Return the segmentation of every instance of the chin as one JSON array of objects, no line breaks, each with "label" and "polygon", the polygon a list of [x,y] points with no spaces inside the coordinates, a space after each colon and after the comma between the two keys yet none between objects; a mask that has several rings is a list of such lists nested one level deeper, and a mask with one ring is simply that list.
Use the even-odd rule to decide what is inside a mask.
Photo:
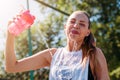
[{"label": "chin", "polygon": [[74,41],[80,41],[84,39],[84,37],[80,37],[79,35],[69,35],[69,40]]},{"label": "chin", "polygon": [[77,41],[77,37],[75,36],[71,36],[70,35],[69,40],[73,41]]},{"label": "chin", "polygon": [[70,34],[69,37],[72,39],[78,39],[76,38],[80,36],[74,34]]}]

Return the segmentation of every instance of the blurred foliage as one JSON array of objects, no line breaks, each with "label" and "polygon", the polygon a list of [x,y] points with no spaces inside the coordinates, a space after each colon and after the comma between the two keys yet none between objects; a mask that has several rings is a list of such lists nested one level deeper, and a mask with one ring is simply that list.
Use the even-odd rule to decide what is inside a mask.
[{"label": "blurred foliage", "polygon": [[[37,53],[37,52],[47,48],[46,44],[47,43],[49,47],[61,47],[66,45],[66,40],[63,28],[64,28],[64,24],[65,24],[68,17],[68,15],[59,12],[60,9],[61,10],[69,14],[70,14],[74,11],[79,10],[83,10],[87,11],[90,15],[90,17],[92,29],[91,29],[95,37],[97,42],[97,46],[101,48],[107,60],[111,80],[120,80],[120,36],[120,0],[40,0],[48,4],[57,9],[59,10],[57,11],[45,6],[41,3],[40,4],[40,10],[43,15],[41,16],[45,16],[45,17],[44,21],[39,21],[36,23],[31,27],[32,47],[33,48],[32,50],[33,54]],[[28,53],[29,52],[28,45],[28,36],[27,31],[24,31],[21,35],[16,38],[16,42],[15,47],[16,54],[18,59],[29,56]],[[25,72],[21,73],[18,73],[14,74],[4,73],[4,75],[0,74],[0,78],[12,79],[13,80],[18,80],[20,77],[20,80],[29,80],[29,72]],[[35,80],[48,80],[48,77],[49,69],[43,68],[44,69],[36,70],[35,69],[34,74]],[[35,1],[39,3],[39,0],[38,0]],[[44,42],[45,40],[46,42],[45,44]],[[1,65],[2,65],[1,61],[0,64]]]}]

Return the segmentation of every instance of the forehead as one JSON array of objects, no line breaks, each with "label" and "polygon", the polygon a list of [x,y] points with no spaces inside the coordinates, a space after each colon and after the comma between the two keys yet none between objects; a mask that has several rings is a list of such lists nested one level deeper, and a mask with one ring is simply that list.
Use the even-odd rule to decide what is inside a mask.
[{"label": "forehead", "polygon": [[80,12],[75,12],[71,14],[68,20],[75,19],[80,21],[89,22],[89,20],[87,16],[86,16],[84,12],[82,12],[78,11]]}]

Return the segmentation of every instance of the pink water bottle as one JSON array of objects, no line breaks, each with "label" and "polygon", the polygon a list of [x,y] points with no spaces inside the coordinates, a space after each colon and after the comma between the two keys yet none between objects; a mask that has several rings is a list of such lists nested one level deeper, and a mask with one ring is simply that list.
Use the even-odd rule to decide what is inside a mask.
[{"label": "pink water bottle", "polygon": [[8,31],[16,36],[23,32],[24,30],[29,28],[34,22],[35,18],[35,16],[31,15],[29,10],[27,10],[25,11],[20,13],[20,17],[19,15],[8,27]]}]

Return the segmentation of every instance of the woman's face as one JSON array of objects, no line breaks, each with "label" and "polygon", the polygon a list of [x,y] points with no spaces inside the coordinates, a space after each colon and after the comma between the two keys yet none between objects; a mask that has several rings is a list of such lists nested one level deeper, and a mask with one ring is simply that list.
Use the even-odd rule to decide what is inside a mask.
[{"label": "woman's face", "polygon": [[88,28],[89,24],[89,22],[88,18],[83,12],[79,11],[75,12],[68,18],[68,19],[66,24],[64,28],[65,28],[65,32],[67,36],[67,39],[74,41],[80,41],[84,39],[85,37],[89,35],[90,31]]}]

